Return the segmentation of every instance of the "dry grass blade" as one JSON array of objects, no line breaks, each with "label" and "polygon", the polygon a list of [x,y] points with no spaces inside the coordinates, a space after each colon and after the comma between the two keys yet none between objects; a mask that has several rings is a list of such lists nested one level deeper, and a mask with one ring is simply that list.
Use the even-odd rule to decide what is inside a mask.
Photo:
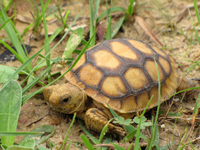
[{"label": "dry grass blade", "polygon": [[[194,4],[192,3],[193,4],[188,4],[185,8],[178,16],[176,20],[176,23],[179,23],[183,18],[183,17],[187,15],[189,11],[188,9],[194,8]],[[200,6],[200,3],[197,3],[197,6]]]},{"label": "dry grass blade", "polygon": [[183,18],[185,16],[188,14],[188,8],[185,8],[184,11],[179,14],[176,20],[176,23],[179,23]]},{"label": "dry grass blade", "polygon": [[[192,3],[190,4],[189,4],[185,7],[190,8],[194,8],[194,4]],[[199,3],[198,1],[197,6],[200,6],[200,2]]]},{"label": "dry grass blade", "polygon": [[135,19],[136,21],[140,26],[146,33],[148,35],[159,45],[162,47],[163,47],[163,45],[158,39],[155,34],[154,34],[150,28],[142,18],[138,16],[136,16]]}]

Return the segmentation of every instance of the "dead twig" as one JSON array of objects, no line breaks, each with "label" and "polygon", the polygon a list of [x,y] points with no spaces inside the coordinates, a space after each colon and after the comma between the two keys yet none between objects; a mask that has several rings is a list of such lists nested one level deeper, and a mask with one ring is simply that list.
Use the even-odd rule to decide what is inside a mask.
[{"label": "dead twig", "polygon": [[163,45],[158,39],[155,34],[154,34],[150,28],[142,18],[138,16],[136,16],[135,19],[136,21],[140,26],[146,33],[148,35],[159,45],[162,47],[163,47]]}]

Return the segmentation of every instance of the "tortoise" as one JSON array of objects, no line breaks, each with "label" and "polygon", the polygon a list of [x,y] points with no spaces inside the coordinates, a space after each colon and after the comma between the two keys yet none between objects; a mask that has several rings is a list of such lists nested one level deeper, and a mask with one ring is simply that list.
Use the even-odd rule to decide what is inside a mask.
[{"label": "tortoise", "polygon": [[[95,131],[100,132],[109,119],[113,118],[108,108],[107,104],[119,115],[125,118],[125,119],[134,117],[136,113],[144,110],[150,98],[153,97],[148,109],[152,108],[158,105],[158,78],[155,60],[157,62],[161,85],[161,102],[168,100],[171,95],[178,91],[192,87],[196,87],[200,85],[195,81],[184,78],[181,74],[174,59],[158,48],[149,44],[138,40],[126,38],[107,40],[87,50],[81,57],[75,66],[64,76],[68,82],[61,85],[55,85],[44,88],[43,92],[45,100],[54,110],[67,114],[77,113],[77,116],[85,121],[87,128]],[[123,129],[109,122],[109,130],[120,135],[124,134]],[[189,95],[195,95],[200,92],[197,90],[192,90],[186,93]],[[62,73],[66,72],[70,66],[62,70]]]}]

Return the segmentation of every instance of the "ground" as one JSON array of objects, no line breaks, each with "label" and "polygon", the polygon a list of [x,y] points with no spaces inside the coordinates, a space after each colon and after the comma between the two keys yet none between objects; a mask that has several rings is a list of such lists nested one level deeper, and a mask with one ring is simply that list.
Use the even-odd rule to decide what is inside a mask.
[{"label": "ground", "polygon": [[[190,67],[200,60],[200,56],[199,45],[195,36],[194,25],[198,33],[200,32],[194,9],[192,0],[172,1],[174,0],[151,0],[141,0],[137,2],[135,14],[133,16],[129,16],[127,21],[123,25],[119,32],[114,38],[128,37],[141,40],[149,43],[163,49],[167,53],[173,57],[177,62],[182,73],[187,74],[187,78],[200,78],[200,69],[199,65],[196,66],[188,73]],[[192,114],[194,108],[195,100],[176,101],[176,99],[163,103],[161,110],[169,113],[168,115],[159,116],[158,122],[160,133],[160,145],[166,145],[174,141],[176,145],[183,141],[186,145],[185,149],[191,149],[190,142],[192,143],[195,149],[200,149],[199,117],[196,118],[195,126],[191,130],[191,121],[189,118]],[[53,142],[59,150],[61,146],[70,124],[72,116],[66,115],[53,111],[45,102],[42,94],[39,94],[33,97],[22,106],[18,124],[17,131],[30,131],[42,125],[54,125],[56,133],[46,142],[42,146],[46,146],[49,141],[53,141]],[[87,38],[89,27],[89,5],[88,1],[84,0],[65,1],[59,0],[58,4],[66,4],[63,9],[70,10],[70,13],[68,22],[69,26],[80,10],[83,9],[80,15],[80,20],[75,24],[85,28],[85,32],[84,36]],[[13,3],[12,8],[17,7],[17,15],[15,25],[19,32],[22,33],[24,29],[28,24],[28,18],[32,18],[30,11],[32,9],[30,4],[28,1],[20,0],[15,0]],[[77,120],[72,128],[68,139],[72,142],[70,149],[87,149],[81,144],[83,143],[80,136],[83,132]],[[36,40],[32,38],[30,29],[24,38],[24,42],[32,46],[36,46],[30,53],[31,56],[41,49],[44,43],[44,31],[41,32],[41,36]],[[58,45],[51,55],[52,59],[63,54],[69,35],[62,43]],[[140,23],[136,21],[136,16],[142,18],[147,24],[155,35],[155,36],[163,45],[163,47],[149,35],[150,31],[144,29]],[[113,1],[113,5],[122,7],[126,9],[130,1],[126,0],[127,1]],[[52,20],[53,23],[48,25],[48,32],[51,33],[60,25],[57,21],[55,24]],[[18,67],[21,65],[19,61],[12,62],[8,62],[4,65]],[[115,13],[113,16],[113,23],[119,20],[123,14],[119,13]],[[101,1],[100,13],[107,9],[104,1]],[[57,64],[50,70],[53,72],[57,72],[61,70]],[[39,84],[27,92],[30,93],[42,87]],[[102,19],[104,36],[105,35],[106,19]],[[172,113],[182,113],[179,118],[169,114]],[[146,113],[148,114],[155,114],[156,108]],[[50,49],[58,42],[54,40],[50,45]],[[61,84],[66,81],[62,79],[55,84]],[[19,81],[20,82],[26,77],[21,75]],[[16,142],[19,143],[22,137],[16,138]],[[6,36],[2,30],[0,36]],[[50,6],[55,5],[54,0],[50,4]],[[36,75],[40,75],[40,71],[36,71]],[[99,134],[92,132],[97,138]],[[126,148],[127,143],[122,145]],[[79,48],[80,50],[83,46],[81,44]],[[36,61],[35,59],[32,63],[34,65]],[[25,17],[27,23],[23,21]],[[38,0],[35,4],[39,4]],[[69,144],[69,141],[65,144]]]}]

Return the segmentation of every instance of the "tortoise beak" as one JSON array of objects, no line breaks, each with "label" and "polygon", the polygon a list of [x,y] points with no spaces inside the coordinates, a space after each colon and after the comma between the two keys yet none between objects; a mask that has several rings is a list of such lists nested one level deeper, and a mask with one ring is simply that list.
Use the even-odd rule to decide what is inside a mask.
[{"label": "tortoise beak", "polygon": [[53,91],[53,89],[54,89],[58,86],[56,85],[52,85],[54,86],[50,86],[43,89],[43,93],[45,101],[48,102],[49,102],[50,97]]}]

